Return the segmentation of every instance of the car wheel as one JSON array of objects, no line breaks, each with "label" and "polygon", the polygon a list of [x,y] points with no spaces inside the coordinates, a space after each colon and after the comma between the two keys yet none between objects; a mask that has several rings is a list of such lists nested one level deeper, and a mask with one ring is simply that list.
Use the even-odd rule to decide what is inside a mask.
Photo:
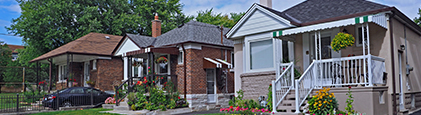
[{"label": "car wheel", "polygon": [[73,105],[68,101],[67,101],[63,103],[63,107],[71,107]]}]

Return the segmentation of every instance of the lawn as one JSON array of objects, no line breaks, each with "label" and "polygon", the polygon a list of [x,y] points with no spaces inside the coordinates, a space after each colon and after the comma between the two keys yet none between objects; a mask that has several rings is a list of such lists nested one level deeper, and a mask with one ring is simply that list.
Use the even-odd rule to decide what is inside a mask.
[{"label": "lawn", "polygon": [[[16,94],[18,93],[0,93],[0,109],[13,108],[17,107],[16,106]],[[21,93],[19,93],[20,97],[22,95],[23,97],[23,94]],[[22,106],[24,105],[19,105]]]},{"label": "lawn", "polygon": [[94,108],[93,109],[77,110],[60,111],[44,112],[43,112],[32,114],[30,115],[121,115],[119,114],[104,113],[100,113],[100,111],[109,111],[113,109]]}]

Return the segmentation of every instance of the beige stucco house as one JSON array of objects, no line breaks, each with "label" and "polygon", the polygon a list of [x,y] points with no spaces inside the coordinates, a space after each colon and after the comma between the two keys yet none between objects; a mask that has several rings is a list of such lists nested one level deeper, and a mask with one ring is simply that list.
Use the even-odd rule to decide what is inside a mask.
[{"label": "beige stucco house", "polygon": [[[311,93],[323,87],[331,87],[339,102],[339,109],[344,110],[348,86],[352,86],[355,99],[354,110],[371,115],[385,115],[397,113],[411,113],[421,108],[421,56],[421,45],[421,28],[396,8],[364,0],[307,0],[281,12],[271,8],[271,0],[261,0],[261,4],[253,4],[235,26],[226,34],[227,38],[234,41],[234,50],[235,90],[243,90],[246,99],[256,99],[262,95],[267,95],[269,84],[274,84],[272,97],[277,109],[285,110],[290,113],[298,113],[306,110],[302,108],[306,103],[305,99],[313,94]],[[337,52],[332,50],[330,46],[332,39],[340,32],[347,33],[355,36],[355,44]],[[301,74],[293,74],[295,70]],[[396,92],[396,102],[393,97]]]}]

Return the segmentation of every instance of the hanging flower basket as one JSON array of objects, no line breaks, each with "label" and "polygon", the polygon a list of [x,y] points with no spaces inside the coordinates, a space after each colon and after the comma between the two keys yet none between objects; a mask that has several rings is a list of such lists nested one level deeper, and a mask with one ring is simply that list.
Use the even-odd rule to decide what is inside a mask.
[{"label": "hanging flower basket", "polygon": [[168,61],[169,60],[165,57],[162,56],[158,58],[154,61],[157,63],[167,63]]},{"label": "hanging flower basket", "polygon": [[355,38],[350,34],[345,33],[341,32],[337,34],[333,39],[331,43],[331,46],[334,51],[338,51],[342,49],[344,49],[349,46],[352,46],[355,42]]}]

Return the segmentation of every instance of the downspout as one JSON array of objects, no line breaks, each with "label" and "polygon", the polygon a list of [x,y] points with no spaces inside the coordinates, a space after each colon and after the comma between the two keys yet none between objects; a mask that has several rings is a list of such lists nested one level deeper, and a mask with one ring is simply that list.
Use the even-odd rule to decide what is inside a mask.
[{"label": "downspout", "polygon": [[392,21],[395,14],[394,14],[392,10],[392,13],[389,18],[389,22],[390,32],[389,31],[390,36],[390,40],[391,54],[391,58],[392,74],[392,91],[393,89],[392,96],[392,103],[393,111],[393,115],[397,115],[396,96],[396,88],[395,83],[396,85],[395,80],[396,82],[395,77],[395,66],[394,51],[394,47],[393,30],[393,25]]},{"label": "downspout", "polygon": [[186,85],[187,87],[186,82],[187,84],[186,79],[186,75],[187,77],[186,70],[186,51],[183,44],[181,44],[181,45],[183,52],[183,66],[184,70],[183,68],[184,74],[184,99],[187,100],[186,95],[187,94],[186,91],[187,93],[186,87],[187,89]]}]

